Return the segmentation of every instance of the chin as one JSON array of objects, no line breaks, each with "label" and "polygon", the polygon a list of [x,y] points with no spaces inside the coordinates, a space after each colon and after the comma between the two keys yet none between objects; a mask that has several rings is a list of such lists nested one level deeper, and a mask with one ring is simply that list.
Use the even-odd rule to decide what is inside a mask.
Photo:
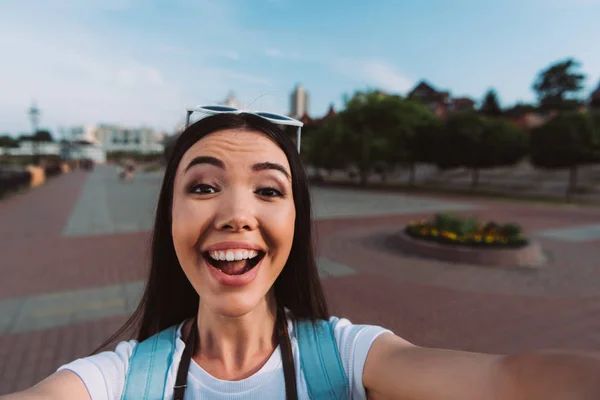
[{"label": "chin", "polygon": [[241,317],[250,313],[255,310],[265,307],[267,304],[267,297],[268,295],[257,298],[247,293],[239,293],[221,294],[213,309],[216,313],[225,317],[234,318]]}]

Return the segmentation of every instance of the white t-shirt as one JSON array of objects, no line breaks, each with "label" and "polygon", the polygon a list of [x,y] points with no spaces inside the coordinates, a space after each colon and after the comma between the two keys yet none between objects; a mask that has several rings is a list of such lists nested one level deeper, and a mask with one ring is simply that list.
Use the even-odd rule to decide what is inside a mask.
[{"label": "white t-shirt", "polygon": [[[210,375],[192,360],[189,370],[184,400],[206,399],[223,400],[252,400],[285,399],[285,383],[280,349],[278,346],[263,367],[250,377],[239,381],[227,381],[218,379]],[[59,368],[70,370],[77,374],[85,384],[92,400],[120,400],[123,392],[126,373],[130,358],[138,341],[132,340],[119,343],[113,353],[109,351],[76,360]],[[347,319],[331,317],[329,321],[333,328],[343,366],[349,381],[350,399],[367,399],[362,379],[364,365],[371,345],[380,334],[391,331],[377,326],[363,325],[354,325]],[[300,361],[298,343],[291,321],[288,322],[296,374],[297,387],[299,400],[309,399],[305,380]],[[178,328],[174,358],[167,377],[167,388],[164,399],[172,399],[176,372],[185,345],[181,338],[181,324]]]}]

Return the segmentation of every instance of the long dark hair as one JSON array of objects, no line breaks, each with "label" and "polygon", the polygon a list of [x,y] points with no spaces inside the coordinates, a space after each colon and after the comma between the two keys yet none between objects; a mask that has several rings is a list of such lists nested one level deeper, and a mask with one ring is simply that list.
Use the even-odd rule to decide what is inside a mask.
[{"label": "long dark hair", "polygon": [[319,277],[313,250],[310,197],[307,177],[294,143],[286,133],[276,125],[262,118],[252,114],[236,114],[224,113],[203,118],[190,126],[180,135],[173,148],[164,175],[157,205],[150,251],[150,267],[149,276],[139,305],[127,322],[98,349],[104,348],[125,332],[133,330],[139,342],[169,327],[196,315],[198,308],[199,296],[186,277],[180,265],[174,248],[171,226],[174,178],[181,159],[191,146],[211,133],[229,129],[241,129],[261,132],[278,145],[286,155],[291,169],[293,197],[296,212],[295,229],[290,255],[281,273],[274,283],[277,304],[290,310],[294,318],[314,320],[329,318],[329,313]]}]

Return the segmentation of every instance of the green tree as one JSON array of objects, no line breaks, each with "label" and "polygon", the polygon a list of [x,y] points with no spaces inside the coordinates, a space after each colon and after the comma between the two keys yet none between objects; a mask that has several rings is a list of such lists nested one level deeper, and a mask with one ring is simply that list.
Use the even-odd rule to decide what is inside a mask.
[{"label": "green tree", "polygon": [[593,110],[595,110],[600,111],[600,83],[599,83],[595,91],[591,94],[589,103],[589,107]]},{"label": "green tree", "polygon": [[14,148],[19,146],[17,139],[16,139],[11,136],[7,134],[3,134],[5,135],[0,135],[0,147],[9,148]]},{"label": "green tree", "polygon": [[53,142],[54,140],[51,133],[49,131],[45,130],[39,130],[33,135],[32,140],[36,142]]},{"label": "green tree", "polygon": [[580,67],[580,63],[572,59],[567,59],[556,63],[541,71],[535,81],[532,87],[536,93],[541,107],[547,110],[553,109],[562,110],[573,110],[580,106],[582,102],[578,96],[583,88],[586,77],[585,75],[575,70]]},{"label": "green tree", "polygon": [[448,117],[439,137],[435,152],[436,164],[441,168],[445,169],[461,167],[472,169],[472,188],[476,188],[479,183],[479,173],[481,169],[512,165],[519,161],[525,156],[527,149],[527,139],[524,133],[509,122],[501,119],[485,117],[472,112],[454,114]]},{"label": "green tree", "polygon": [[497,117],[502,115],[502,110],[499,104],[497,93],[491,88],[486,94],[482,105],[479,111],[484,115],[493,117]]},{"label": "green tree", "polygon": [[409,166],[410,171],[409,176],[409,185],[414,187],[415,181],[416,164],[421,163],[434,163],[435,148],[440,132],[442,126],[441,122],[429,109],[422,105],[411,101],[403,101],[403,109],[404,121],[401,125],[400,136],[403,143],[406,147],[406,151],[402,153],[402,163]]},{"label": "green tree", "polygon": [[590,113],[570,112],[565,112],[558,115],[543,125],[533,130],[531,134],[530,146],[531,160],[532,164],[538,167],[548,169],[569,169],[569,181],[566,193],[567,200],[570,200],[577,190],[577,174],[579,166],[600,162],[600,151],[599,130],[594,125],[594,119]]},{"label": "green tree", "polygon": [[425,106],[393,95],[387,95],[378,91],[359,92],[347,101],[346,109],[340,114],[343,126],[340,146],[344,149],[344,154],[347,158],[347,163],[358,168],[361,176],[361,180],[364,184],[369,173],[375,172],[381,175],[383,180],[391,168],[401,165],[408,166],[410,170],[410,184],[414,184],[415,178],[415,165],[420,162],[432,162],[431,150],[433,137],[440,122],[436,116]]},{"label": "green tree", "polygon": [[341,122],[339,118],[335,117],[320,126],[313,129],[307,137],[303,139],[301,156],[306,163],[317,169],[317,174],[320,178],[320,170],[324,169],[330,173],[337,168],[344,168],[346,165],[346,161],[341,150],[342,130]]},{"label": "green tree", "polygon": [[5,134],[0,136],[0,154],[7,154],[9,148],[15,148],[19,147],[19,143],[18,143],[17,139],[14,138],[7,134]]},{"label": "green tree", "polygon": [[380,173],[384,173],[388,167],[402,158],[405,147],[400,145],[400,134],[398,129],[401,123],[401,115],[397,107],[400,98],[396,96],[389,96],[376,91],[358,92],[347,102],[345,110],[339,113],[341,124],[340,148],[348,166],[353,165],[358,169],[361,183],[366,184],[369,175],[376,166]]}]

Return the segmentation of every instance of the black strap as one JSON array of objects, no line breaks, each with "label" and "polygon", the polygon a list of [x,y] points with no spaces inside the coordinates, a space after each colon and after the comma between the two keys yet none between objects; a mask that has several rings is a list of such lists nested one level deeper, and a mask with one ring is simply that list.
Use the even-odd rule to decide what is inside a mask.
[{"label": "black strap", "polygon": [[286,400],[298,400],[297,391],[295,369],[292,349],[287,324],[287,320],[283,308],[278,308],[278,313],[276,325],[276,329],[278,330],[278,340],[280,348],[282,360],[286,391]]},{"label": "black strap", "polygon": [[187,377],[191,360],[195,347],[197,335],[197,317],[195,317],[190,328],[188,336],[185,342],[185,346],[178,369],[174,389],[174,400],[183,400],[185,391],[187,386]]},{"label": "black strap", "polygon": [[[283,368],[286,390],[286,400],[298,400],[293,355],[289,333],[287,327],[287,321],[284,310],[278,307],[276,324],[275,325],[282,358]],[[197,340],[197,316],[193,320],[188,336],[185,341],[185,347],[178,368],[174,389],[174,400],[183,400],[187,384],[187,377],[191,360]]]}]

